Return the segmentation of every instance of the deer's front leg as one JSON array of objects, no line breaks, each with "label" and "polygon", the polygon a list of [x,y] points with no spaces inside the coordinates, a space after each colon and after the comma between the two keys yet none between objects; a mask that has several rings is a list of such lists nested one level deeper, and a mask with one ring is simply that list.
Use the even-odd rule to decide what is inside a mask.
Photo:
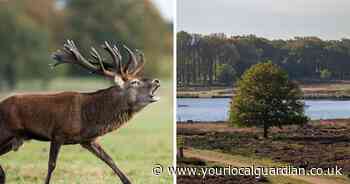
[{"label": "deer's front leg", "polygon": [[50,152],[48,166],[48,171],[46,179],[45,184],[49,184],[50,182],[51,177],[52,173],[54,170],[56,166],[56,162],[61,145],[62,144],[60,144],[56,142],[51,142],[50,147]]},{"label": "deer's front leg", "polygon": [[130,180],[128,178],[116,165],[112,159],[103,149],[98,143],[94,141],[94,142],[85,143],[81,144],[81,145],[92,153],[103,161],[110,167],[113,169],[113,170],[118,176],[122,182],[124,184],[131,184]]}]

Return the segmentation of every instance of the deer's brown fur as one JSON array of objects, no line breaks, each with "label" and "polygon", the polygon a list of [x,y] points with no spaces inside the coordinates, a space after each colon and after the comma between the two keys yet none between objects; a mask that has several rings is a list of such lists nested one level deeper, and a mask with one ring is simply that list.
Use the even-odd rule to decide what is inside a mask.
[{"label": "deer's brown fur", "polygon": [[91,93],[63,92],[63,93],[44,95],[18,95],[10,97],[0,103],[0,120],[6,130],[14,137],[18,139],[36,139],[44,141],[56,140],[64,144],[75,144],[89,141],[94,139],[118,128],[130,119],[134,113],[131,104],[127,104],[121,92],[115,86],[106,89]]},{"label": "deer's brown fur", "polygon": [[[109,156],[96,141],[97,138],[118,128],[131,119],[134,114],[142,109],[150,103],[157,101],[154,95],[159,86],[159,81],[142,78],[136,76],[143,66],[143,62],[139,67],[133,65],[134,69],[130,69],[131,63],[137,64],[136,57],[131,50],[126,47],[130,56],[128,66],[123,68],[119,51],[116,47],[112,49],[106,41],[105,48],[113,57],[115,70],[108,70],[104,68],[104,62],[97,52],[93,51],[92,56],[100,61],[97,63],[91,63],[82,56],[72,40],[65,45],[65,50],[56,52],[54,57],[58,62],[78,64],[95,73],[107,76],[111,78],[115,75],[117,85],[91,93],[65,92],[54,94],[29,94],[12,96],[0,102],[0,155],[4,154],[12,150],[16,150],[22,145],[25,140],[33,139],[51,142],[48,174],[45,183],[49,184],[52,172],[55,168],[56,161],[61,145],[72,144],[80,144],[110,166],[119,177],[124,184],[130,184],[131,182],[126,176],[115,164]],[[4,184],[5,175],[0,165],[0,184]],[[117,71],[125,71],[120,73]],[[108,65],[110,69],[112,66]]]}]

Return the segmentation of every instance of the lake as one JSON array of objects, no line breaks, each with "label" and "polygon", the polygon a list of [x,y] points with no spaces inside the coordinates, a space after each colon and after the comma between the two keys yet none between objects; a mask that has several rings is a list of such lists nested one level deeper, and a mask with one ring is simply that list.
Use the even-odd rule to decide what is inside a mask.
[{"label": "lake", "polygon": [[[230,98],[177,98],[177,121],[185,121],[189,120],[198,121],[222,121],[228,119],[228,110],[229,106]],[[328,100],[305,100],[306,107],[305,112],[307,116],[313,120],[322,119],[350,118],[350,101]]]}]

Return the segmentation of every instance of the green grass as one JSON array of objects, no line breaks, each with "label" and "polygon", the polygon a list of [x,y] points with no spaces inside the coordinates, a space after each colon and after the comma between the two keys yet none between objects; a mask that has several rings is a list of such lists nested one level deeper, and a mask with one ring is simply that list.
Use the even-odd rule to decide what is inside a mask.
[{"label": "green grass", "polygon": [[[152,175],[152,165],[159,164],[166,166],[172,165],[172,82],[162,81],[162,85],[160,93],[161,99],[160,101],[147,107],[125,126],[120,129],[105,136],[100,139],[101,144],[105,149],[111,155],[118,165],[131,179],[136,184],[158,183],[167,184],[172,182],[172,176],[165,174],[158,177]],[[57,184],[85,184],[120,183],[119,179],[115,176],[110,168],[78,145],[74,145],[63,147],[60,153],[56,169],[53,174],[52,183]],[[31,141],[26,143],[16,152],[11,152],[6,155],[0,157],[0,162],[6,171],[7,175],[7,184],[32,184],[43,183],[46,175],[48,157],[49,143],[45,142]],[[111,85],[101,80],[59,79],[51,82],[46,91],[59,91],[70,90],[91,91]],[[39,91],[41,85],[36,85],[36,81],[26,81],[20,83],[16,92],[35,91]],[[9,94],[3,93],[2,96]]]}]

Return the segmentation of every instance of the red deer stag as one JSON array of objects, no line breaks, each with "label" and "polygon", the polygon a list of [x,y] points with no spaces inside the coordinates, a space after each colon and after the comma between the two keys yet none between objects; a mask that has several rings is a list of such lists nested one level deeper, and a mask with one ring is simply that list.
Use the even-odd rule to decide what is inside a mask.
[{"label": "red deer stag", "polygon": [[[115,81],[115,85],[111,87],[94,92],[89,93],[69,92],[64,92],[56,94],[32,94],[11,96],[0,103],[0,156],[12,150],[17,150],[23,143],[23,141],[33,139],[41,141],[50,141],[50,149],[48,167],[48,171],[45,183],[49,184],[52,173],[55,168],[57,156],[62,145],[79,144],[85,148],[107,164],[121,180],[123,184],[129,184],[131,183],[127,176],[119,169],[112,159],[103,149],[97,141],[99,137],[120,127],[132,118],[134,114],[138,112],[150,103],[156,102],[159,98],[155,96],[155,93],[160,86],[159,80],[155,79],[153,80],[140,77],[144,65],[143,54],[139,52],[135,53],[125,46],[124,47],[129,59],[127,63],[122,64],[122,56],[116,46],[111,47],[109,43],[105,42],[103,47],[111,56],[113,63],[106,62],[97,51],[92,46],[90,54],[95,61],[84,58],[73,41],[69,40],[64,45],[63,50],[59,50],[53,53],[52,57],[57,61],[53,66],[65,63],[78,65],[83,68],[88,70],[93,73],[107,77]],[[5,183],[5,175],[0,165],[0,183]]]}]

